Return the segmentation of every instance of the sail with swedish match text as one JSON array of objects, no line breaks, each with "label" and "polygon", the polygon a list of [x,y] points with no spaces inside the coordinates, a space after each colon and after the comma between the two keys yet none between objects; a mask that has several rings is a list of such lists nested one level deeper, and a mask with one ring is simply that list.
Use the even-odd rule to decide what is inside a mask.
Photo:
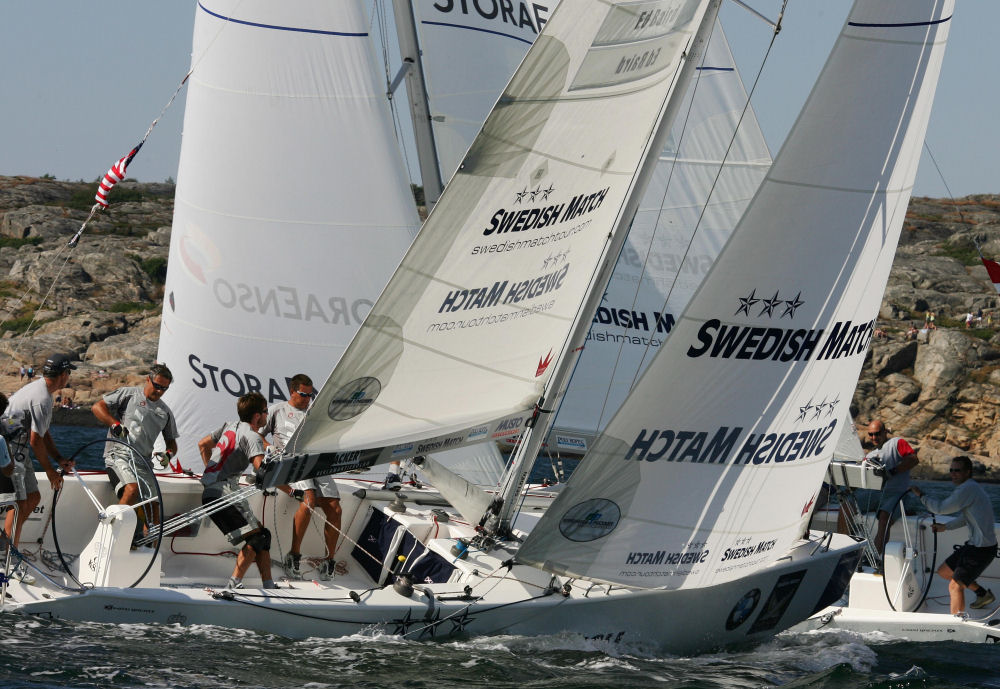
[{"label": "sail with swedish match text", "polygon": [[319,384],[331,370],[415,234],[419,223],[375,60],[364,4],[355,0],[272,2],[260,0],[202,0],[196,8],[193,47],[158,356],[176,375],[166,397],[180,423],[180,458],[188,468],[200,467],[197,440],[235,414],[236,397],[258,388],[271,403],[288,395],[287,378],[302,371]]},{"label": "sail with swedish match text", "polygon": [[742,577],[775,563],[801,536],[834,450],[872,334],[912,188],[943,55],[954,2],[938,0],[856,2],[812,93],[752,203],[671,335],[561,493],[520,548],[518,560],[571,576],[642,587],[683,588],[711,586]]},{"label": "sail with swedish match text", "polygon": [[675,92],[683,56],[708,7],[708,1],[664,2],[642,3],[578,2],[571,13],[556,11],[511,80],[456,173],[291,443],[293,453],[368,451],[381,448],[380,457],[412,455],[492,437],[510,416],[522,414],[537,402],[606,253],[612,231],[625,231],[621,216],[662,115]]},{"label": "sail with swedish match text", "polygon": [[588,437],[602,429],[626,397],[629,389],[673,329],[673,324],[708,271],[739,220],[771,164],[771,156],[733,60],[721,23],[717,20],[703,60],[695,75],[633,222],[626,243],[593,321],[588,338],[549,436],[550,449],[585,451]]}]

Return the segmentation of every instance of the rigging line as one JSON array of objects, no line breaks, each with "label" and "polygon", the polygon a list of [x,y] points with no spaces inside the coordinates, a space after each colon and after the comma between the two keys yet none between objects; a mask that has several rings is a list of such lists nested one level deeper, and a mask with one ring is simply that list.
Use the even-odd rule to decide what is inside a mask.
[{"label": "rigging line", "polygon": [[[164,114],[171,106],[179,93],[186,83],[193,72],[195,67],[204,57],[210,47],[218,38],[221,32],[230,21],[227,20],[213,38],[202,54],[195,62],[184,76],[166,103],[161,109],[159,113],[150,124],[138,145],[133,148],[133,155],[139,150],[148,138],[155,127]],[[102,208],[99,204],[95,203],[91,208],[87,218],[86,218],[69,243],[69,248],[74,248],[90,222]],[[36,310],[28,327],[22,335],[21,339],[26,336],[45,300],[43,301]],[[59,274],[50,287],[49,294],[51,292],[58,280]],[[58,253],[50,260],[54,262],[58,257]],[[19,346],[15,346],[14,351],[20,352]],[[238,9],[241,0],[234,9]],[[63,271],[61,267],[59,275]],[[64,247],[60,247],[60,252]],[[0,321],[0,325],[4,324]]]},{"label": "rigging line", "polygon": [[[51,252],[51,256],[47,258],[42,257],[39,261],[43,263],[40,272],[43,275],[48,272],[61,253],[63,253],[68,247],[61,245],[55,251]],[[12,319],[14,312],[22,306],[32,291],[30,286],[25,289],[23,293],[14,303],[9,309],[11,317],[0,320],[0,327]],[[12,358],[14,355],[7,355]]]},{"label": "rigging line", "polygon": [[[564,367],[567,358],[575,356],[573,363],[574,371],[582,356],[576,353],[585,347],[589,326],[584,331],[581,326],[585,319],[592,321],[594,316],[586,316],[584,310],[589,308],[595,287],[604,275],[604,289],[613,277],[614,263],[606,272],[606,267],[613,259],[616,263],[628,237],[622,237],[618,249],[618,255],[612,256],[610,252],[621,234],[629,230],[623,229],[626,207],[640,177],[643,165],[641,157],[639,166],[629,175],[624,175],[629,179],[626,195],[621,201],[587,280],[586,298],[579,302],[569,321],[569,328],[561,343],[555,362],[554,373]],[[550,416],[537,431],[534,423],[523,432],[511,455],[510,465],[501,482],[499,495],[506,495],[523,474],[526,482],[531,470],[522,458],[526,451],[521,447],[530,447],[530,438],[536,433],[549,432],[565,397],[566,387],[569,383],[569,378],[561,382],[562,390],[552,388],[554,372],[545,383],[534,409],[532,420],[536,423],[542,412]],[[665,113],[675,92],[686,63],[686,59],[680,59],[672,72],[658,79],[657,84],[668,83],[667,89],[660,102],[660,118]],[[650,155],[651,149],[660,130],[655,122],[643,146],[643,157]],[[508,515],[511,525],[517,515],[517,511],[512,511]],[[685,50],[686,55],[694,38],[689,38]],[[538,448],[545,437],[544,433],[540,438]],[[547,403],[548,409],[540,408],[543,403]],[[555,398],[545,401],[546,396]],[[530,459],[533,463],[538,457]]]},{"label": "rigging line", "polygon": [[[180,92],[187,83],[199,63],[204,59],[221,35],[222,31],[235,21],[232,17],[221,17],[210,12],[198,2],[198,7],[204,10],[213,16],[223,19],[223,22],[200,55],[196,57],[168,100],[156,117],[152,121],[138,144],[134,147],[128,156],[125,165],[127,167],[144,144],[162,117],[171,106]],[[69,242],[71,248],[76,246],[90,222],[104,207],[96,202],[92,207],[88,216]],[[230,14],[235,14],[243,0],[239,0]]]},{"label": "rigging line", "polygon": [[[724,168],[731,152],[741,125],[750,108],[753,96],[768,60],[776,39],[781,29],[781,24],[786,5],[788,0],[784,0],[768,46],[747,97],[746,101],[723,156],[722,163],[717,171],[705,201],[702,207],[691,237],[678,265],[683,265],[691,250],[694,238],[697,234]],[[678,280],[676,275],[661,307],[664,311]],[[640,370],[651,345],[647,344],[639,366]],[[639,376],[638,368],[631,385],[634,386]]]},{"label": "rigging line", "polygon": [[[650,238],[634,293],[631,308],[634,313],[648,264],[657,236],[663,212],[663,207],[670,189],[674,174],[677,169],[681,146],[689,123],[702,74],[700,69],[697,74],[697,78],[692,86],[692,96],[685,115],[680,135],[674,148],[674,156],[663,191]],[[618,350],[605,393],[595,431],[599,432],[603,424],[615,377],[619,367],[626,342],[624,337],[619,344]],[[638,373],[641,368],[651,343],[652,337],[647,345],[629,387],[634,387]],[[704,67],[708,54],[707,45],[701,60],[701,66]],[[680,268],[674,278],[671,289],[676,282],[680,274]],[[697,230],[696,227],[689,242],[689,247]],[[633,216],[633,225],[636,220]]]},{"label": "rigging line", "polygon": [[[301,504],[305,505],[314,517],[318,517],[322,522],[324,527],[328,525],[332,529],[337,532],[340,537],[353,545],[363,553],[369,557],[375,562],[381,564],[383,560],[378,558],[369,552],[355,540],[350,538],[345,531],[336,527],[326,519],[326,515],[322,510],[310,505],[303,500]],[[321,534],[324,536],[324,549],[328,554],[327,559],[333,559],[337,553],[329,553],[325,543],[325,534]],[[321,496],[317,495],[317,500],[322,499]],[[355,517],[356,517],[359,510],[355,510]],[[352,526],[354,521],[354,517],[352,517]],[[405,525],[401,525],[405,530]]]},{"label": "rigging line", "polygon": [[[948,196],[955,206],[961,222],[966,223],[961,208],[957,203],[957,201],[948,184],[946,179],[933,154],[925,137],[924,147],[947,192]],[[980,246],[974,236],[973,240],[976,246],[978,252]],[[980,259],[982,255],[980,251]]]},{"label": "rigging line", "polygon": [[[17,344],[12,350],[20,354],[21,348],[27,336],[35,322],[39,313],[58,283],[63,271],[72,257],[68,254],[64,259],[44,296],[36,308],[28,325],[23,332],[19,335]],[[58,252],[61,253],[65,247],[61,247]],[[14,355],[9,355],[12,360]],[[53,259],[54,262],[58,254]]]},{"label": "rigging line", "polygon": [[[283,609],[274,605],[265,604],[243,599],[248,594],[240,593],[238,597],[235,592],[223,590],[218,592],[213,591],[209,595],[216,600],[221,599],[242,604],[252,607],[302,618],[326,622],[364,626],[372,624],[370,620],[356,620],[331,618]],[[263,596],[266,598],[284,601],[289,600],[300,600],[297,598],[287,598],[283,596]],[[351,601],[353,605],[353,598],[335,600],[346,602]],[[367,593],[373,589],[362,592]]]}]

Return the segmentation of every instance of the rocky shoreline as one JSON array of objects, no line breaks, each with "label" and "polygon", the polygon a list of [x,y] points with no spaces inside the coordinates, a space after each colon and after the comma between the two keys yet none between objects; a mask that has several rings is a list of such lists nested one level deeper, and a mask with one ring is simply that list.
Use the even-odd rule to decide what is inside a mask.
[{"label": "rocky shoreline", "polygon": [[[138,384],[156,353],[173,207],[174,185],[121,182],[112,193],[110,209],[97,215],[75,250],[65,246],[91,208],[96,184],[17,176],[0,178],[0,391],[9,394],[22,385],[18,367],[32,363],[38,371],[49,352],[70,352],[81,361],[68,389],[59,394],[79,408],[58,411],[57,424],[95,425],[88,409],[103,393],[125,384]],[[874,337],[850,410],[860,426],[875,417],[884,419],[893,435],[902,435],[918,448],[921,461],[914,476],[945,479],[951,456],[968,453],[982,470],[976,478],[1000,482],[1000,301],[975,250],[976,241],[986,256],[1000,259],[1000,195],[979,195],[955,199],[912,199],[879,316],[878,337]],[[922,330],[928,311],[935,312],[935,326],[913,338],[907,335],[911,323]],[[965,314],[982,310],[985,317],[972,328],[965,328]]]}]

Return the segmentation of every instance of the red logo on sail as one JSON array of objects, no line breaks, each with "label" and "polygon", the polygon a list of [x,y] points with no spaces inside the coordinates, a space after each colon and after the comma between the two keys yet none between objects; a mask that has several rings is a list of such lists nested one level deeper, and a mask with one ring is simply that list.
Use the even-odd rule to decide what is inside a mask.
[{"label": "red logo on sail", "polygon": [[538,366],[536,372],[535,377],[538,377],[542,375],[548,367],[552,360],[552,351],[551,348],[549,352],[544,359],[540,358]]},{"label": "red logo on sail", "polygon": [[804,516],[808,513],[814,502],[815,496],[812,496],[808,502],[807,502],[803,508],[800,516]]}]

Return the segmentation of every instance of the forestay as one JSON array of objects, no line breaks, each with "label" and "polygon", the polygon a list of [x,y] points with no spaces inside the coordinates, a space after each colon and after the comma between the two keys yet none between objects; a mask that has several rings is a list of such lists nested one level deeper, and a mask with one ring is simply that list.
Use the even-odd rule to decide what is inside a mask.
[{"label": "forestay", "polygon": [[565,488],[524,543],[517,558],[555,572],[643,587],[686,588],[717,584],[745,576],[777,560],[801,535],[837,441],[872,333],[910,195],[943,54],[953,2],[937,0],[857,1],[814,90],[748,211],[661,350]]},{"label": "forestay", "polygon": [[[715,260],[770,166],[771,156],[752,109],[745,108],[747,96],[721,26],[717,20],[702,63],[692,81],[636,215],[603,300],[594,318],[587,340],[551,434],[592,434],[602,429],[626,397],[630,387],[672,331],[675,322]],[[562,447],[557,439],[548,445]]]},{"label": "forestay", "polygon": [[302,371],[319,383],[328,375],[416,233],[418,220],[376,65],[364,6],[353,0],[272,3],[261,0],[203,0],[196,9],[191,78],[189,82],[158,357],[172,368],[176,379],[165,397],[180,420],[181,456],[187,466],[200,466],[195,443],[215,426],[235,416],[236,397],[257,388],[272,402],[286,398],[288,377]]},{"label": "forestay", "polygon": [[348,451],[384,447],[382,456],[414,454],[488,437],[497,432],[502,418],[522,414],[537,402],[607,247],[665,104],[673,90],[682,55],[705,10],[707,0],[608,3],[590,0],[556,11],[519,68],[405,258],[331,376],[293,441],[292,452]]}]

